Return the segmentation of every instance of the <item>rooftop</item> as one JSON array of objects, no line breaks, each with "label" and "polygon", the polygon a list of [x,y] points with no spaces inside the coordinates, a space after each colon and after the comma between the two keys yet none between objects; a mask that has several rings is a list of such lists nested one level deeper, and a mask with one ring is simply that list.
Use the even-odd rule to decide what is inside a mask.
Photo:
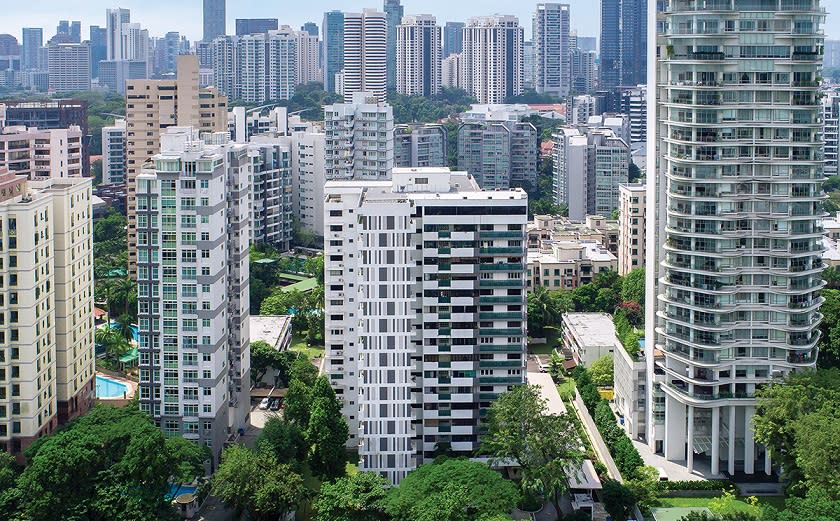
[{"label": "rooftop", "polygon": [[586,345],[600,346],[615,345],[617,342],[614,326],[610,315],[606,313],[575,313],[563,313],[563,323],[569,328],[571,333]]},{"label": "rooftop", "polygon": [[279,315],[275,316],[265,315],[251,315],[249,318],[249,324],[250,342],[263,341],[274,347],[278,347],[286,329],[291,327],[291,321],[292,317],[289,315]]}]

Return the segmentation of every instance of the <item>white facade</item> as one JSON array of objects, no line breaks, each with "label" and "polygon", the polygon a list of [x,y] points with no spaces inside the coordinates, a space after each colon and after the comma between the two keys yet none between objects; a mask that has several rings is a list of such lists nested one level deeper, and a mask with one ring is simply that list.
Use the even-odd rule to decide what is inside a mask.
[{"label": "white facade", "polygon": [[571,51],[569,38],[570,24],[570,4],[550,3],[538,3],[533,18],[534,72],[534,84],[536,92],[562,96],[568,96],[571,90]]},{"label": "white facade", "polygon": [[618,272],[622,276],[637,268],[643,268],[646,257],[645,232],[646,226],[646,195],[647,189],[644,184],[620,184],[619,189],[619,239]]},{"label": "white facade", "polygon": [[540,286],[552,290],[572,290],[584,284],[592,282],[597,274],[608,271],[616,271],[617,265],[617,258],[603,243],[590,239],[567,239],[563,240],[543,241],[539,249],[529,249],[528,256],[527,285],[530,290]]},{"label": "white facade", "polygon": [[518,17],[505,15],[487,16],[470,18],[463,32],[462,72],[461,83],[463,88],[478,99],[479,103],[504,103],[507,97],[521,94],[523,89],[524,53],[524,29],[519,26]]},{"label": "white facade", "polygon": [[248,143],[248,153],[252,160],[250,231],[251,243],[263,242],[271,244],[280,251],[287,251],[291,249],[293,215],[293,189],[291,163],[291,153],[289,144],[284,137],[273,138],[269,136],[254,136]]},{"label": "white facade", "polygon": [[634,440],[643,438],[646,428],[646,416],[647,412],[646,403],[646,364],[643,351],[638,357],[632,357],[619,343],[614,350],[613,355],[614,379],[614,406],[616,411],[623,420],[622,426],[629,437]]},{"label": "white facade", "polygon": [[463,79],[463,73],[462,69],[463,63],[462,55],[459,53],[453,53],[442,60],[441,69],[441,86],[451,88],[464,88]]},{"label": "white facade", "polygon": [[352,96],[352,102],[325,106],[326,162],[326,179],[352,178],[363,179],[384,179],[390,177],[394,161],[393,127],[393,109],[386,103],[379,102],[377,97],[371,93],[357,92]]},{"label": "white facade", "polygon": [[51,178],[82,177],[82,133],[80,127],[74,126],[64,129],[42,129],[11,126],[3,129],[0,135],[0,151],[4,152],[0,158],[0,166],[5,166],[15,174],[24,175],[33,180]]},{"label": "white facade", "polygon": [[214,69],[214,82],[217,89],[231,99],[240,100],[252,103],[263,103],[278,100],[290,99],[294,94],[298,78],[296,32],[289,29],[272,31],[241,36],[227,36],[218,38],[213,41]]},{"label": "white facade", "polygon": [[161,153],[153,157],[154,165],[137,176],[137,225],[140,380],[139,390],[140,408],[151,415],[167,435],[179,435],[208,445],[217,459],[226,441],[235,439],[238,429],[246,427],[249,410],[249,324],[248,261],[251,159],[246,145],[229,145],[226,133],[208,134],[202,143],[193,127],[173,127],[161,136]]},{"label": "white facade", "polygon": [[48,51],[49,90],[55,92],[70,92],[90,90],[91,85],[90,62],[90,46],[86,43],[80,44],[55,44],[48,47]]},{"label": "white facade", "polygon": [[401,24],[396,27],[396,91],[401,94],[430,97],[439,93],[441,85],[441,29],[433,15],[410,15],[403,17]]},{"label": "white facade", "polygon": [[825,164],[824,171],[826,175],[834,175],[838,174],[838,146],[840,134],[840,89],[825,92],[822,99],[823,113],[823,124],[824,156]]},{"label": "white facade", "polygon": [[479,445],[479,419],[497,395],[525,381],[526,319],[524,267],[527,194],[522,190],[482,192],[468,174],[439,168],[396,169],[391,181],[327,181],[325,209],[326,367],[351,429],[350,447],[358,447],[362,470],[382,473],[396,483],[417,466],[432,459],[437,448],[445,445],[458,455],[471,456]]},{"label": "white facade", "polygon": [[571,103],[567,102],[567,122],[572,125],[586,125],[590,117],[595,115],[596,109],[596,100],[594,96],[584,94],[575,96],[571,99]]},{"label": "white facade", "polygon": [[320,42],[317,35],[312,35],[306,31],[294,31],[296,51],[296,85],[323,81],[323,75],[321,67],[320,50]]},{"label": "white facade", "polygon": [[648,214],[646,352],[650,412],[645,441],[669,460],[684,463],[690,472],[700,459],[711,466],[711,474],[771,472],[773,466],[767,451],[754,441],[752,419],[756,409],[755,390],[775,377],[815,368],[818,351],[822,277],[821,183],[823,179],[821,106],[817,78],[821,70],[823,12],[817,0],[790,5],[762,2],[755,5],[762,18],[750,18],[726,1],[709,9],[681,0],[670,3],[668,13],[661,13],[656,26],[673,28],[669,33],[656,35],[659,50],[649,49],[650,62],[648,84],[658,87],[649,97]]},{"label": "white facade", "polygon": [[324,187],[326,180],[326,137],[325,133],[316,129],[302,132],[292,132],[288,138],[292,154],[292,183],[294,196],[293,201],[293,211],[302,228],[318,236],[322,236],[324,227]]},{"label": "white facade", "polygon": [[107,126],[102,128],[102,184],[125,183],[126,167],[126,152],[125,148],[126,132],[126,120],[121,118],[115,120],[114,126]]},{"label": "white facade", "polygon": [[355,93],[368,92],[382,102],[386,100],[387,88],[387,22],[385,13],[369,8],[360,13],[344,13],[344,39],[343,93],[345,102],[352,102]]},{"label": "white facade", "polygon": [[616,350],[624,350],[617,338],[611,315],[604,313],[577,313],[567,312],[562,314],[562,334],[563,348],[571,351],[574,360],[585,367],[590,367],[592,363],[604,356],[613,356]]},{"label": "white facade", "polygon": [[122,8],[115,8],[113,9],[106,9],[106,51],[108,60],[119,60],[126,59],[123,50],[123,26],[130,23],[130,10]]}]

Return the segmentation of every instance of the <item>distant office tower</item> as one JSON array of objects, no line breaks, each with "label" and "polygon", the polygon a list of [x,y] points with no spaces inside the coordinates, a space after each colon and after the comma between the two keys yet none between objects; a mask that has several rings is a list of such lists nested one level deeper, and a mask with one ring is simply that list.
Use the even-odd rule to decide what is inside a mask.
[{"label": "distant office tower", "polygon": [[552,137],[554,144],[552,155],[554,168],[553,177],[553,187],[556,205],[567,205],[569,218],[573,220],[582,220],[588,215],[609,215],[619,207],[619,185],[628,182],[630,155],[629,145],[611,130],[599,126],[590,128],[584,127],[573,128],[568,127],[557,130]]},{"label": "distant office tower", "polygon": [[840,143],[840,91],[834,90],[824,93],[822,100],[823,112],[823,128],[825,171],[826,175],[838,175],[838,155]]},{"label": "distant office tower", "polygon": [[600,76],[599,87],[608,89],[618,86],[632,86],[646,82],[647,76],[647,0],[601,0],[601,21]]},{"label": "distant office tower", "polygon": [[334,10],[324,14],[322,29],[323,31],[323,61],[324,87],[327,92],[336,92],[343,95],[343,91],[337,91],[335,84],[335,75],[344,69],[344,12]]},{"label": "distant office tower", "polygon": [[523,44],[523,89],[533,89],[535,82],[535,58],[534,41],[525,41]]},{"label": "distant office tower", "polygon": [[494,15],[490,16],[470,18],[464,30],[462,80],[463,87],[481,103],[504,103],[507,97],[521,94],[523,87],[523,52],[524,32],[515,16]]},{"label": "distant office tower", "polygon": [[102,128],[102,184],[125,183],[126,177],[126,123],[125,119],[121,118],[115,121],[114,125],[108,126]]},{"label": "distant office tower", "polygon": [[361,469],[380,473],[396,484],[417,466],[433,459],[441,445],[457,456],[471,457],[479,447],[480,420],[498,395],[524,381],[526,347],[525,262],[526,250],[527,194],[522,190],[482,191],[468,173],[439,168],[395,169],[392,182],[354,180],[328,181],[325,189],[326,367],[350,428],[349,445],[358,449]]},{"label": "distant office tower", "polygon": [[236,36],[241,36],[267,32],[271,30],[279,30],[278,19],[274,18],[263,18],[261,19],[236,19],[235,24],[235,32]]},{"label": "distant office tower", "polygon": [[446,22],[443,31],[443,57],[445,58],[452,54],[460,54],[463,50],[463,30],[466,24],[463,22]]},{"label": "distant office tower", "polygon": [[107,60],[118,60],[127,59],[126,55],[123,51],[123,28],[124,24],[130,24],[130,10],[121,8],[106,9],[106,36]]},{"label": "distant office tower", "polygon": [[597,52],[597,37],[591,36],[580,36],[576,36],[577,46],[580,50],[586,51]]},{"label": "distant office tower", "polygon": [[73,92],[90,90],[91,83],[90,64],[90,48],[88,43],[82,44],[56,44],[50,45],[48,55],[49,80],[50,90],[56,92]]},{"label": "distant office tower", "polygon": [[21,69],[26,71],[31,70],[46,69],[48,65],[39,63],[39,50],[43,45],[43,28],[22,28],[22,35],[21,62]]},{"label": "distant office tower", "polygon": [[441,87],[464,89],[464,84],[462,83],[464,76],[462,69],[463,65],[463,61],[462,54],[451,54],[442,60],[441,69]]},{"label": "distant office tower", "polygon": [[402,24],[397,26],[396,53],[396,66],[397,76],[396,91],[401,94],[430,97],[439,93],[441,84],[441,31],[434,16],[428,15],[407,15],[402,20]]},{"label": "distant office tower", "polygon": [[604,89],[615,87],[621,84],[621,0],[601,0],[600,52],[599,75],[599,88]]},{"label": "distant office tower", "polygon": [[145,61],[129,60],[107,60],[99,62],[99,85],[113,92],[121,95],[125,93],[126,82],[131,80],[144,79],[148,78],[148,63]]},{"label": "distant office tower", "polygon": [[300,30],[307,32],[310,36],[319,37],[319,30],[317,24],[314,22],[307,22],[302,25]]},{"label": "distant office tower", "polygon": [[199,88],[199,73],[198,58],[193,55],[180,55],[178,59],[176,79],[166,80],[131,80],[126,87],[126,116],[127,136],[126,140],[127,162],[127,201],[129,270],[133,278],[136,278],[136,213],[135,180],[142,166],[160,151],[160,135],[163,129],[172,126],[194,126],[202,132],[226,131],[227,97],[218,94],[215,88]]},{"label": "distant office tower", "polygon": [[596,63],[597,53],[594,51],[587,51],[579,49],[572,49],[571,56],[571,92],[577,94],[594,92],[597,72],[596,71]]},{"label": "distant office tower", "polygon": [[396,52],[397,26],[401,23],[404,13],[404,9],[399,0],[384,0],[383,12],[385,13],[387,28],[387,59],[386,63],[387,79],[387,89],[394,89],[396,85]]},{"label": "distant office tower", "polygon": [[56,35],[51,41],[54,43],[81,43],[81,21],[75,21],[61,20],[57,26]]},{"label": "distant office tower", "polygon": [[638,268],[644,268],[646,258],[645,253],[646,194],[647,188],[644,184],[620,184],[619,189],[619,238],[618,271],[620,275],[624,276],[632,270]]},{"label": "distant office tower", "polygon": [[647,87],[645,83],[634,88],[626,89],[622,92],[622,113],[628,115],[630,126],[630,143],[644,142],[647,137]]},{"label": "distant office tower", "polygon": [[203,0],[203,41],[209,42],[219,36],[224,36],[226,33],[226,0]]},{"label": "distant office tower", "polygon": [[447,132],[445,126],[438,124],[403,124],[394,126],[394,167],[406,168],[417,167],[444,167],[448,166],[447,141]]},{"label": "distant office tower", "polygon": [[107,28],[94,25],[90,27],[91,66],[91,74],[93,78],[99,78],[99,62],[107,59]]},{"label": "distant office tower", "polygon": [[88,132],[88,102],[84,100],[64,99],[55,99],[47,101],[21,101],[7,100],[0,103],[0,113],[4,112],[3,107],[5,108],[5,124],[11,126],[36,127],[40,130],[51,129],[65,129],[75,126],[81,128],[82,144],[82,176],[88,176],[90,169],[90,150]]},{"label": "distant office tower", "polygon": [[[669,461],[682,462],[690,473],[700,462],[713,473],[772,474],[770,451],[755,442],[753,420],[757,404],[756,391],[787,374],[815,369],[819,347],[823,278],[821,207],[823,172],[820,93],[817,78],[821,73],[824,12],[817,0],[793,4],[765,2],[749,7],[736,3],[693,4],[674,1],[658,18],[657,26],[673,29],[657,36],[657,77],[651,79],[649,97],[658,119],[648,132],[648,151],[655,151],[656,162],[648,161],[648,223],[647,303],[646,343],[648,410],[645,442]],[[686,19],[696,20],[695,31],[681,30]],[[760,10],[753,19],[743,9]],[[787,109],[779,111],[778,100],[784,100]]]},{"label": "distant office tower", "polygon": [[569,43],[570,6],[566,4],[554,3],[538,3],[533,18],[534,74],[534,84],[536,92],[561,96],[566,96],[570,93],[571,79],[571,49]]},{"label": "distant office tower", "polygon": [[303,30],[299,31],[293,31],[295,40],[296,58],[296,85],[322,81],[322,74],[320,56],[320,42],[317,33],[313,35],[309,32]]},{"label": "distant office tower", "polygon": [[537,132],[532,123],[512,121],[487,121],[463,124],[459,127],[457,141],[458,169],[469,172],[483,189],[489,190],[499,188],[503,189],[533,185],[536,181],[538,165]]},{"label": "distant office tower", "polygon": [[825,40],[824,45],[824,67],[827,69],[840,67],[840,40]]},{"label": "distant office tower", "polygon": [[1,333],[7,354],[0,362],[8,387],[3,388],[8,409],[0,422],[0,450],[6,450],[23,463],[23,451],[39,437],[54,432],[58,426],[88,411],[93,405],[95,393],[94,371],[93,262],[92,233],[91,180],[81,178],[28,182],[2,169],[0,173],[0,211],[4,240],[4,286],[0,290],[4,303],[5,317],[9,324]]},{"label": "distant office tower", "polygon": [[197,128],[176,127],[161,135],[161,152],[153,157],[153,165],[137,176],[138,302],[140,373],[139,393],[140,409],[149,414],[168,436],[178,435],[208,445],[216,463],[229,436],[247,425],[250,360],[248,356],[249,328],[248,258],[250,193],[249,175],[251,162],[246,145],[228,144],[226,133],[208,134],[206,143],[199,140]]},{"label": "distant office tower", "polygon": [[392,108],[388,104],[380,102],[372,93],[357,92],[353,96],[351,103],[335,104],[324,107],[326,142],[326,179],[385,179],[390,177],[394,161],[394,151],[393,134],[394,125]]},{"label": "distant office tower", "polygon": [[220,92],[232,100],[240,100],[252,103],[263,103],[268,101],[289,99],[294,95],[297,78],[295,34],[287,25],[283,30],[252,34],[238,37],[232,36],[218,38],[213,42],[214,56],[214,83]]},{"label": "distant office tower", "polygon": [[78,125],[60,129],[48,129],[17,127],[5,128],[0,135],[0,147],[8,152],[0,157],[0,167],[6,167],[13,173],[26,176],[31,180],[54,178],[82,177],[82,132]]},{"label": "distant office tower", "polygon": [[386,74],[387,20],[385,13],[379,12],[372,9],[366,9],[361,13],[344,13],[344,84],[343,95],[346,103],[351,102],[355,93],[365,92],[375,95],[379,101],[385,101],[387,92]]}]

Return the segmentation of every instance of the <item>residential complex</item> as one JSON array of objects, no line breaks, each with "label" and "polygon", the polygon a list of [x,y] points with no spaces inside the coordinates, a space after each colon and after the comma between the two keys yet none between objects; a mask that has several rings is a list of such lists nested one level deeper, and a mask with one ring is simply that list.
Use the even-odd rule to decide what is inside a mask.
[{"label": "residential complex", "polygon": [[265,103],[273,101],[290,99],[294,94],[298,78],[297,56],[298,52],[296,32],[286,26],[282,29],[240,36],[228,36],[215,39],[212,44],[214,60],[213,74],[214,84],[220,93],[225,95],[230,99],[253,103]]},{"label": "residential complex", "polygon": [[512,120],[489,120],[484,122],[464,123],[458,129],[457,144],[457,159],[458,169],[469,172],[483,189],[507,188],[516,186],[521,187],[528,183],[535,184],[538,166],[537,133],[535,128],[531,123]]},{"label": "residential complex", "polygon": [[618,271],[621,276],[625,275],[634,269],[644,267],[646,256],[645,232],[646,226],[646,196],[647,188],[645,184],[620,184],[619,189],[619,215],[618,220],[620,233],[619,237]]},{"label": "residential complex", "polygon": [[480,419],[497,396],[525,379],[526,347],[525,225],[527,217],[527,194],[521,190],[482,191],[470,174],[441,168],[395,169],[391,180],[328,180],[325,190],[325,262],[326,370],[343,405],[351,435],[347,446],[358,449],[361,469],[381,473],[397,484],[414,467],[433,459],[438,448],[445,445],[456,455],[472,456],[479,447]]},{"label": "residential complex", "polygon": [[524,38],[524,30],[519,24],[518,18],[514,16],[495,15],[470,18],[463,32],[463,50],[461,54],[464,61],[461,71],[461,86],[477,99],[479,103],[504,103],[507,97],[521,94],[523,87],[524,54],[523,50]]},{"label": "residential complex", "polygon": [[827,175],[835,175],[839,173],[838,168],[838,147],[840,135],[840,89],[835,89],[822,93],[824,156],[824,173]]},{"label": "residential complex", "polygon": [[90,90],[91,85],[90,62],[90,49],[88,44],[71,44],[54,44],[49,46],[48,54],[49,86],[50,90],[56,93],[85,91]]},{"label": "residential complex", "polygon": [[91,184],[90,179],[66,178],[31,182],[0,168],[0,218],[5,246],[0,256],[4,266],[0,296],[3,307],[0,340],[7,348],[0,364],[3,384],[0,388],[0,446],[23,462],[22,453],[31,443],[92,407],[95,393],[94,382],[93,271]]},{"label": "residential complex", "polygon": [[556,240],[543,241],[538,249],[529,249],[528,253],[527,286],[531,290],[541,286],[551,290],[572,290],[582,285],[593,281],[597,274],[610,270],[615,271],[617,267],[617,260],[615,255],[600,242],[590,239],[560,239]]},{"label": "residential complex", "polygon": [[115,120],[114,125],[102,127],[102,184],[126,183],[126,123],[125,119],[120,118]]},{"label": "residential complex", "polygon": [[202,142],[195,127],[173,127],[160,136],[161,150],[136,178],[137,224],[137,263],[140,376],[139,391],[140,409],[150,414],[166,435],[178,435],[208,445],[217,461],[225,442],[236,437],[238,430],[246,426],[249,409],[249,285],[248,264],[251,159],[246,145],[229,144],[226,133],[209,133]]},{"label": "residential complex", "polygon": [[534,87],[537,92],[561,96],[569,96],[571,84],[571,53],[569,37],[570,9],[569,4],[551,3],[538,3],[533,18],[534,70]]},{"label": "residential complex", "polygon": [[356,93],[366,92],[374,96],[381,102],[385,102],[387,91],[387,39],[388,30],[386,14],[372,9],[366,9],[359,13],[344,13],[343,52],[343,93],[345,102],[350,103]]},{"label": "residential complex", "polygon": [[78,126],[71,126],[66,129],[52,129],[44,130],[13,126],[2,128],[0,135],[0,167],[5,167],[11,172],[18,175],[25,175],[31,180],[55,178],[82,177],[82,132]]},{"label": "residential complex", "polygon": [[372,93],[358,92],[353,95],[351,103],[335,104],[324,107],[326,143],[326,179],[354,178],[361,179],[384,179],[389,177],[394,165],[393,110],[388,104],[380,102]]},{"label": "residential complex", "polygon": [[551,243],[558,241],[580,241],[595,242],[606,248],[614,255],[618,255],[619,247],[619,226],[617,221],[608,219],[600,215],[587,215],[584,221],[573,221],[566,217],[546,215],[535,215],[528,225],[528,250],[551,249]]},{"label": "residential complex", "polygon": [[295,39],[296,58],[295,62],[296,74],[296,85],[322,81],[323,76],[321,66],[321,44],[316,30],[314,35],[306,31],[292,31]]},{"label": "residential complex", "polygon": [[587,367],[603,356],[613,355],[615,351],[623,349],[617,338],[611,315],[604,313],[581,313],[567,312],[562,314],[562,350],[571,354],[572,358],[577,364]]},{"label": "residential complex", "polygon": [[401,24],[396,27],[396,91],[401,94],[431,97],[439,93],[441,86],[441,30],[436,21],[435,17],[430,15],[411,15],[403,17]]},{"label": "residential complex", "polygon": [[445,126],[438,124],[403,124],[394,126],[394,167],[443,167],[448,165],[448,159],[447,146],[448,136]]},{"label": "residential complex", "polygon": [[737,3],[719,2],[706,7],[678,0],[660,15],[658,26],[669,31],[658,35],[656,73],[648,84],[655,85],[656,123],[649,133],[647,297],[646,336],[648,419],[644,441],[671,461],[683,462],[691,472],[701,460],[710,466],[712,474],[771,472],[772,464],[768,451],[754,441],[752,419],[756,409],[756,390],[774,378],[815,367],[818,349],[822,279],[821,183],[823,179],[822,110],[817,80],[821,69],[823,11],[817,0],[786,3],[759,1],[750,5],[748,14]]}]

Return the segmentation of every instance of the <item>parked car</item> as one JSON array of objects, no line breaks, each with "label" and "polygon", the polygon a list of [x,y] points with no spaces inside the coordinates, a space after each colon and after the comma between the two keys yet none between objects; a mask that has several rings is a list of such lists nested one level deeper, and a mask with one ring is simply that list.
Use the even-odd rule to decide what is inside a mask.
[{"label": "parked car", "polygon": [[268,409],[270,404],[270,399],[271,398],[267,397],[261,401],[259,405],[259,409],[264,410]]},{"label": "parked car", "polygon": [[270,406],[270,410],[273,411],[277,411],[280,409],[280,405],[281,401],[280,398],[272,398]]}]

